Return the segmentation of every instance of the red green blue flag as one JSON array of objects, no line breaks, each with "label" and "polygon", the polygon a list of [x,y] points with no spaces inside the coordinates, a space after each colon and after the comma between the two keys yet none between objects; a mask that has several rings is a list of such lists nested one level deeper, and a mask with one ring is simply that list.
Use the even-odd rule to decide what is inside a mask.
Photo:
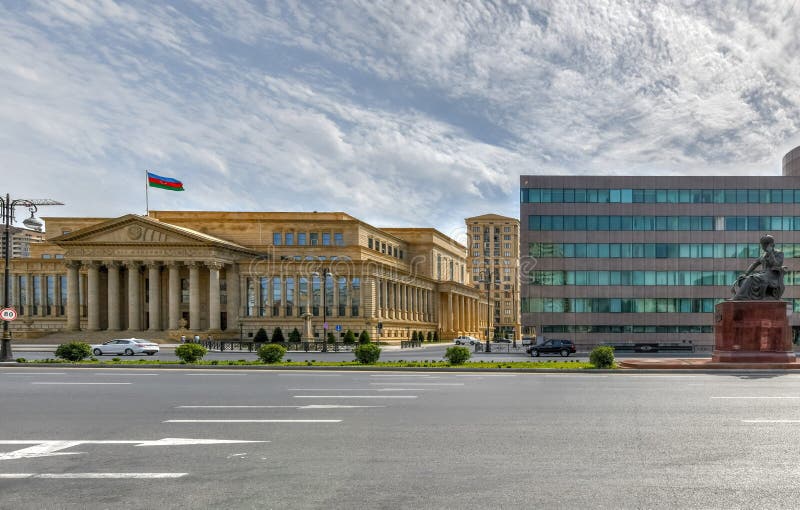
[{"label": "red green blue flag", "polygon": [[182,182],[176,179],[167,177],[160,176],[149,172],[147,172],[148,183],[150,187],[160,188],[175,191],[184,191]]}]

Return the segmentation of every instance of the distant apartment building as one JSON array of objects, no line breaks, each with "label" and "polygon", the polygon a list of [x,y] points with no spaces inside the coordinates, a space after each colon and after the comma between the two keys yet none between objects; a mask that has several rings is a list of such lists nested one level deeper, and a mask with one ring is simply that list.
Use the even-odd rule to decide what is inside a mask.
[{"label": "distant apartment building", "polygon": [[482,312],[491,317],[494,331],[499,336],[512,339],[519,339],[521,334],[520,307],[520,268],[519,233],[520,223],[517,219],[493,214],[487,214],[466,219],[468,252],[467,263],[472,282],[491,302],[491,309]]},{"label": "distant apartment building", "polygon": [[[9,234],[10,240],[10,258],[22,258],[31,256],[31,245],[43,242],[45,238],[45,232],[25,228],[11,227]],[[0,258],[4,257],[6,252],[4,232],[0,231]]]},{"label": "distant apartment building", "polygon": [[[731,296],[730,287],[751,262],[760,256],[759,237],[770,232],[785,255],[787,313],[800,311],[800,197],[800,150],[796,149],[784,157],[783,176],[681,176],[661,177],[631,176],[521,176],[522,253],[536,260],[535,266],[522,275],[522,327],[535,327],[543,336],[570,338],[585,347],[603,343],[689,343],[705,351],[713,345],[714,304]],[[789,317],[796,338],[800,332],[800,315]]]}]

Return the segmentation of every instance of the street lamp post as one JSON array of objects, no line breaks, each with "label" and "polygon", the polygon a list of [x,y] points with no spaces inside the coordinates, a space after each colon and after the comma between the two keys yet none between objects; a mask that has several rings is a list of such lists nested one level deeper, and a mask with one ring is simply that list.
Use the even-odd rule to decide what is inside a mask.
[{"label": "street lamp post", "polygon": [[[4,199],[0,196],[0,215],[5,226],[4,235],[4,308],[10,308],[10,267],[11,247],[10,234],[11,226],[14,221],[14,211],[17,206],[27,207],[31,213],[31,217],[23,222],[26,226],[41,227],[41,222],[32,215],[38,211],[38,205],[63,205],[62,203],[49,199],[11,199],[8,193]],[[8,321],[3,321],[2,341],[0,343],[0,361],[13,361],[11,338]]]},{"label": "street lamp post", "polygon": [[485,270],[478,273],[482,275],[482,281],[487,284],[487,328],[486,341],[485,352],[490,354],[491,350],[490,344],[491,340],[490,333],[491,322],[491,293],[492,275],[490,270]]},{"label": "street lamp post", "polygon": [[323,313],[323,343],[322,352],[327,352],[327,334],[326,305],[326,284],[327,276],[331,274],[328,268],[323,268],[318,272],[312,273],[312,276],[321,276],[322,303]]}]

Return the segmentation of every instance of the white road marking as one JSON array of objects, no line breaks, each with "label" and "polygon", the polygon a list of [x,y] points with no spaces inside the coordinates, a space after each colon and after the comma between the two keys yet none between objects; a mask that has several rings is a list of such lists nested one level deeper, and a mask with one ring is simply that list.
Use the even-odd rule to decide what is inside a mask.
[{"label": "white road marking", "polygon": [[19,376],[40,375],[65,375],[65,373],[61,372],[35,372],[17,373],[13,373],[3,372],[3,375]]},{"label": "white road marking", "polygon": [[283,419],[174,419],[172,420],[166,420],[161,423],[339,423],[343,420],[337,419]]},{"label": "white road marking", "polygon": [[156,479],[179,478],[187,475],[189,473],[43,473],[39,474],[33,473],[0,473],[0,479],[26,479],[30,478],[45,479]]},{"label": "white road marking", "polygon": [[426,383],[406,382],[392,383],[388,382],[384,383],[371,382],[370,385],[378,385],[387,386],[391,385],[416,386],[464,386],[464,383]]},{"label": "white road marking", "polygon": [[286,391],[376,391],[380,392],[397,391],[431,391],[431,389],[421,388],[290,388]]},{"label": "white road marking", "polygon": [[418,396],[404,395],[337,395],[294,395],[294,398],[348,398],[371,399],[414,399]]},{"label": "white road marking", "polygon": [[382,408],[387,406],[379,405],[307,405],[303,406],[281,405],[219,405],[201,406],[203,405],[193,406],[178,406],[175,408],[191,408],[212,409],[216,408],[229,409],[234,409],[241,408],[245,409],[268,408],[283,408],[306,409],[317,409],[350,408]]},{"label": "white road marking", "polygon": [[744,423],[788,423],[800,423],[800,420],[761,420],[755,419],[757,420],[740,420]]},{"label": "white road marking", "polygon": [[131,382],[32,382],[29,384],[38,385],[131,385]]},{"label": "white road marking", "polygon": [[302,373],[281,373],[277,375],[282,376],[307,376],[328,377],[341,377],[342,374],[326,374],[310,373],[306,371]]},{"label": "white road marking", "polygon": [[13,460],[17,459],[79,454],[85,452],[60,452],[60,450],[83,444],[129,444],[137,446],[166,446],[189,445],[229,444],[250,443],[260,443],[269,441],[198,439],[181,438],[165,438],[157,440],[146,440],[142,441],[132,440],[0,440],[0,445],[35,445],[30,447],[0,454],[0,460]]},{"label": "white road marking", "polygon": [[120,373],[111,372],[107,373],[95,373],[92,375],[99,376],[157,376],[161,374],[153,373]]},{"label": "white road marking", "polygon": [[186,373],[182,375],[189,376],[245,376],[249,374],[238,372],[206,372],[204,373]]},{"label": "white road marking", "polygon": [[773,399],[800,399],[800,396],[712,396],[711,399],[768,399],[766,400]]},{"label": "white road marking", "polygon": [[432,376],[425,374],[370,374],[370,377],[419,377],[436,379],[441,378],[438,376]]},{"label": "white road marking", "polygon": [[[456,377],[479,377],[477,378],[486,377],[517,377],[519,374],[455,374]],[[544,375],[550,375],[549,373]]]}]

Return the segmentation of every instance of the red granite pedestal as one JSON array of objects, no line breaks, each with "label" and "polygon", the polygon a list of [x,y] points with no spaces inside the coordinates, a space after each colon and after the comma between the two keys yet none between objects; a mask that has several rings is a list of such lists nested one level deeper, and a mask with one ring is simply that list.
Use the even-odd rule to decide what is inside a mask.
[{"label": "red granite pedestal", "polygon": [[793,348],[792,335],[787,316],[787,303],[780,301],[726,301],[715,305],[715,347],[712,357],[712,362],[721,363],[794,363],[796,359]]}]

